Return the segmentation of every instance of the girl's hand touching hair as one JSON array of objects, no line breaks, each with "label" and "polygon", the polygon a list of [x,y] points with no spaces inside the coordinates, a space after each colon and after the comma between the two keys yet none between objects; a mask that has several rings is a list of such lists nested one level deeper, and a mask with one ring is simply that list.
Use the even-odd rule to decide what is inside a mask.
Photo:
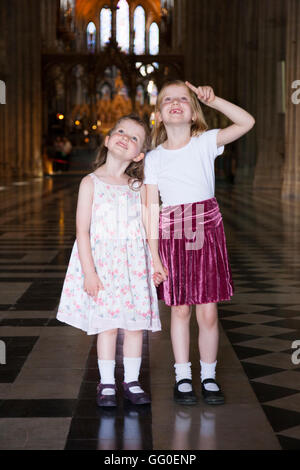
[{"label": "girl's hand touching hair", "polygon": [[185,83],[197,96],[199,100],[200,101],[206,105],[211,103],[215,100],[215,96],[213,88],[209,86],[202,86],[196,87],[191,84],[187,81]]},{"label": "girl's hand touching hair", "polygon": [[104,290],[104,289],[103,285],[98,276],[96,272],[94,272],[89,274],[85,275],[84,284],[84,291],[89,295],[95,299],[97,297],[99,290]]}]

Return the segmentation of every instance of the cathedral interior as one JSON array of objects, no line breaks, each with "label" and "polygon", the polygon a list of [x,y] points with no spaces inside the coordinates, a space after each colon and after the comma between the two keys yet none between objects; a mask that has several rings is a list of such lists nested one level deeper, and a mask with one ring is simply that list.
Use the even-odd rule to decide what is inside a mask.
[{"label": "cathedral interior", "polygon": [[[0,450],[89,450],[300,450],[300,237],[300,0],[0,0],[0,401]],[[225,405],[212,408],[201,401],[194,407],[181,406],[173,402],[173,360],[170,336],[170,308],[160,303],[162,332],[144,334],[141,380],[151,392],[152,406],[128,406],[120,396],[117,409],[107,410],[96,407],[95,392],[99,376],[95,338],[56,320],[56,314],[70,253],[76,236],[75,213],[79,182],[91,169],[95,154],[107,132],[121,116],[135,112],[153,128],[155,103],[161,86],[168,79],[187,80],[196,85],[211,85],[217,95],[245,109],[255,117],[255,126],[249,133],[226,147],[224,154],[215,160],[216,194],[222,212],[235,289],[232,301],[218,304],[220,335],[217,373],[226,397]],[[203,112],[209,128],[224,128],[230,123],[227,117],[203,105]],[[195,388],[200,391],[199,361],[196,335],[192,333],[190,350]],[[118,335],[116,375],[117,383],[122,382],[122,330]]]}]

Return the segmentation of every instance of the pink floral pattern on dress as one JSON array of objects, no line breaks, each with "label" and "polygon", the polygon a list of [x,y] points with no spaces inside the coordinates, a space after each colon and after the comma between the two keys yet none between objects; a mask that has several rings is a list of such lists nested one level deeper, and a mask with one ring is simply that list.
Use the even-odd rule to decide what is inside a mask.
[{"label": "pink floral pattern on dress", "polygon": [[78,253],[77,242],[75,241],[72,251],[63,287],[57,314],[57,319],[63,322],[86,331],[89,335],[115,328],[123,328],[129,330],[138,330],[142,329],[156,331],[161,330],[156,289],[152,280],[153,266],[142,220],[140,192],[131,190],[127,185],[108,185],[102,181],[92,172],[89,176],[94,180],[94,194],[90,232],[90,240],[95,267],[101,281],[104,286],[104,290],[99,291],[97,298],[93,299],[83,290],[84,278]]}]

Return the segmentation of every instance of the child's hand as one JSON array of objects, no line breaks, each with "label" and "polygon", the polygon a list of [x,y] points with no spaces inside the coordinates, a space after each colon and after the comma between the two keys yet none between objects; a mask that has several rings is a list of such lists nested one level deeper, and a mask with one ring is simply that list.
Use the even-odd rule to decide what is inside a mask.
[{"label": "child's hand", "polygon": [[154,269],[153,280],[156,287],[162,282],[166,280],[168,276],[168,272],[167,268],[163,266],[161,262],[156,262],[158,263],[154,263]]},{"label": "child's hand", "polygon": [[85,276],[84,283],[84,289],[86,293],[94,298],[96,298],[98,294],[99,290],[104,290],[104,289],[103,285],[98,276],[96,272],[95,272]]},{"label": "child's hand", "polygon": [[200,101],[205,104],[209,104],[213,102],[215,98],[215,96],[213,88],[209,86],[201,86],[197,88],[191,84],[187,81],[185,83],[197,96]]}]

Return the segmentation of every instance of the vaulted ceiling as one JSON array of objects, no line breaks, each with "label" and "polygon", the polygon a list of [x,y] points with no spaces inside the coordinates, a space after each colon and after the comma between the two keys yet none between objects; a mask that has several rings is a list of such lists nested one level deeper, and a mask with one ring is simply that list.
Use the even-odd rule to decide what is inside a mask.
[{"label": "vaulted ceiling", "polygon": [[[77,0],[76,3],[76,14],[78,18],[89,20],[99,13],[101,9],[104,5],[110,6],[112,1],[115,6],[119,0]],[[146,12],[148,13],[152,12],[153,20],[159,22],[161,14],[161,4],[160,0],[127,0],[130,5],[134,7],[141,5],[145,8]]]}]

